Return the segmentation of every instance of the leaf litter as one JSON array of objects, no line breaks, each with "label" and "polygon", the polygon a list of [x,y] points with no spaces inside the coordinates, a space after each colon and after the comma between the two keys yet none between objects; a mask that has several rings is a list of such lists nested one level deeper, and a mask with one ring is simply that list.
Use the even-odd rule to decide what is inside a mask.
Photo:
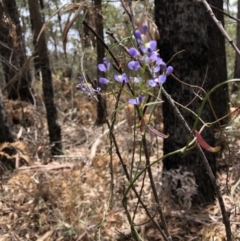
[{"label": "leaf litter", "polygon": [[[62,135],[65,155],[53,158],[49,154],[50,150],[48,140],[46,120],[44,116],[44,108],[39,106],[37,110],[25,107],[28,111],[28,116],[37,115],[33,121],[26,126],[10,124],[16,137],[21,133],[21,138],[25,144],[20,158],[24,159],[19,168],[13,171],[3,171],[2,176],[0,195],[0,240],[6,241],[15,240],[34,240],[38,241],[63,240],[101,240],[106,241],[119,240],[132,240],[131,232],[122,203],[122,196],[127,186],[127,182],[116,154],[113,151],[113,176],[114,180],[113,199],[109,204],[111,177],[109,167],[110,159],[107,153],[109,149],[109,144],[106,126],[98,127],[94,126],[96,115],[94,103],[83,97],[75,97],[74,102],[75,113],[70,112],[71,108],[68,103],[59,106],[59,117],[62,128]],[[174,240],[200,240],[204,241],[225,240],[225,232],[218,203],[199,209],[184,209],[178,204],[174,203],[170,195],[167,191],[163,196],[161,203],[169,230]],[[219,161],[218,181],[222,192],[227,211],[230,217],[232,230],[235,239],[240,240],[240,190],[238,186],[232,196],[226,186],[226,164]],[[132,143],[131,133],[132,119],[129,113],[131,108],[127,106],[122,111],[118,120],[119,126],[114,130],[126,165],[130,168],[131,162]],[[147,217],[143,209],[139,206],[134,222],[143,240],[163,240],[161,236],[154,228],[151,222]],[[146,203],[154,218],[158,220],[151,192],[150,183],[147,177],[146,178],[141,198]],[[240,166],[236,163],[231,163],[228,178],[228,186],[232,186],[240,179]],[[133,215],[137,199],[131,190],[128,199],[128,208],[131,215]],[[153,159],[161,154],[158,146],[163,144],[161,140],[157,140],[157,144],[149,147]],[[161,174],[161,163],[153,169],[154,178],[158,181]],[[11,101],[7,108],[8,115],[11,116],[12,106],[18,104]],[[235,149],[239,145],[235,135],[231,143]],[[136,183],[136,190],[140,190],[142,183],[142,176]],[[234,160],[239,163],[238,153],[234,152],[235,156]],[[144,167],[144,163],[135,162],[142,168]],[[21,111],[20,122],[24,115]],[[19,142],[17,147],[21,149]],[[92,158],[88,159],[91,153]],[[150,145],[153,140],[149,140]]]}]

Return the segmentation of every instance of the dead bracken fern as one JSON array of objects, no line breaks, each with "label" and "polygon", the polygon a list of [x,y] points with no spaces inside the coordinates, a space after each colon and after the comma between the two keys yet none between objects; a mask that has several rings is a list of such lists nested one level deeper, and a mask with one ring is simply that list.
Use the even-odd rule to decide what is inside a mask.
[{"label": "dead bracken fern", "polygon": [[[33,161],[31,159],[29,155],[29,151],[27,145],[22,141],[17,141],[12,143],[6,142],[0,144],[0,152],[1,164],[5,166],[9,166],[9,165],[6,165],[9,160],[10,164],[10,166],[12,166],[13,168],[13,163],[15,163],[15,168],[17,168],[23,164],[29,165],[33,165]],[[15,150],[12,152],[6,151],[10,149],[10,150]]]},{"label": "dead bracken fern", "polygon": [[162,196],[162,202],[165,207],[166,208],[168,204],[166,203],[170,200],[174,201],[176,203],[171,203],[171,208],[169,209],[172,209],[174,205],[180,205],[181,209],[186,210],[187,210],[191,209],[193,196],[197,193],[197,187],[196,183],[195,178],[192,172],[184,170],[181,168],[174,170],[165,171],[161,174],[164,175],[160,178],[159,187],[159,196]]},{"label": "dead bracken fern", "polygon": [[11,100],[9,100],[4,98],[4,104],[10,126],[12,126],[15,124],[21,124],[22,126],[27,127],[32,126],[37,119],[39,120],[38,114],[37,113],[33,106],[29,103],[24,101],[15,100],[17,101]]}]

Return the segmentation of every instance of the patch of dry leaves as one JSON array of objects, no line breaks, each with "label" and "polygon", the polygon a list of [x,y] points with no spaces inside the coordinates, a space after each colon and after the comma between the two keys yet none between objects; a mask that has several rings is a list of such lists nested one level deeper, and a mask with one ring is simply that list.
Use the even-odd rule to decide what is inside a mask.
[{"label": "patch of dry leaves", "polygon": [[[79,240],[87,241],[92,240],[110,241],[117,240],[132,240],[130,229],[121,201],[123,193],[127,186],[127,182],[117,156],[113,153],[113,167],[114,191],[111,193],[111,175],[109,167],[110,157],[106,154],[110,147],[107,134],[103,134],[107,127],[95,127],[94,123],[96,116],[94,103],[85,100],[75,100],[76,115],[70,114],[68,105],[63,111],[59,110],[60,119],[62,124],[63,142],[66,154],[53,160],[49,155],[49,148],[46,124],[46,120],[42,117],[40,126],[40,120],[24,129],[19,125],[12,127],[17,137],[21,129],[21,136],[27,144],[30,151],[29,157],[37,168],[26,171],[18,170],[12,172],[5,172],[2,178],[2,188],[0,192],[0,241],[21,240],[25,241],[30,240],[42,241]],[[218,203],[200,210],[182,210],[176,206],[167,207],[165,203],[163,207],[169,230],[174,240],[184,241],[197,240],[204,241],[225,240],[225,232]],[[233,198],[226,189],[226,171],[221,171],[218,180],[222,188],[225,203],[231,219],[232,229],[236,240],[240,240],[240,213],[239,206],[240,202],[239,187]],[[115,131],[120,150],[123,155],[125,164],[130,168],[131,162],[131,131],[132,119],[130,113],[132,107],[127,107],[125,112],[120,115],[119,122],[127,117],[127,121]],[[136,227],[144,240],[159,241],[163,240],[146,216],[144,210],[139,206],[135,220]],[[143,191],[142,198],[158,221],[152,198],[149,180],[146,178]],[[137,200],[131,191],[128,202],[130,215],[133,213]],[[230,167],[230,185],[234,184],[239,178],[239,172]],[[95,157],[89,162],[89,155],[93,151],[92,146],[101,135],[101,139],[96,148]],[[155,166],[154,176],[159,177],[162,168]],[[142,183],[142,176],[136,184],[136,189],[140,190]],[[156,154],[156,147],[151,147],[152,155]],[[43,169],[41,164],[45,164],[49,169]],[[144,163],[135,163],[144,168]],[[112,193],[113,201],[109,202]]]}]

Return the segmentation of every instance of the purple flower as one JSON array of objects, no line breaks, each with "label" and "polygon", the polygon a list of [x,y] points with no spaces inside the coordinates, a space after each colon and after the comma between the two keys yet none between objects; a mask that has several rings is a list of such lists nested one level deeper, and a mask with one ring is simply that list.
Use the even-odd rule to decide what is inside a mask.
[{"label": "purple flower", "polygon": [[166,79],[166,76],[167,75],[163,74],[159,76],[158,79],[158,83],[161,84],[165,83]]},{"label": "purple flower", "polygon": [[130,61],[128,64],[128,68],[131,70],[137,70],[141,67],[139,61]]},{"label": "purple flower", "polygon": [[[110,64],[108,60],[106,59],[108,58],[103,58],[103,62],[102,64],[98,64],[98,69],[103,72],[107,72],[110,68]],[[100,77],[99,79],[99,83],[105,85],[107,85],[109,82],[109,80],[103,77]]]},{"label": "purple flower", "polygon": [[103,77],[100,77],[99,79],[99,83],[105,85],[107,85],[109,82],[109,80]]},{"label": "purple flower", "polygon": [[162,68],[162,67],[165,68],[164,66],[166,66],[166,65],[160,57],[158,53],[155,51],[153,51],[150,56],[145,56],[145,62],[149,67],[150,70],[152,74],[155,73],[159,72]]},{"label": "purple flower", "polygon": [[172,66],[168,66],[166,72],[165,73],[167,76],[170,75],[173,71],[174,70]]},{"label": "purple flower", "polygon": [[141,30],[142,34],[146,34],[146,33],[148,29],[148,25],[145,23],[143,23],[141,27]]},{"label": "purple flower", "polygon": [[157,65],[162,66],[160,67],[166,66],[166,64],[159,56],[155,58],[155,61]]},{"label": "purple flower", "polygon": [[152,65],[154,66],[150,66],[149,68],[152,74],[154,75],[154,73],[156,73],[160,71],[160,66],[158,65]]},{"label": "purple flower", "polygon": [[165,67],[164,71],[163,69],[163,74],[162,74],[155,78],[148,81],[149,86],[153,87],[158,86],[164,83],[165,83],[167,76],[171,74],[173,72],[173,68],[172,66],[168,66],[167,69],[164,65],[163,67]]},{"label": "purple flower", "polygon": [[102,64],[98,64],[98,69],[103,72],[107,72],[110,68],[110,64],[106,58],[103,58],[103,63]]},{"label": "purple flower", "polygon": [[157,77],[148,81],[149,86],[153,87],[158,86],[161,84],[165,83],[166,79],[166,76],[165,75],[161,75]]},{"label": "purple flower", "polygon": [[129,49],[128,52],[130,56],[135,58],[136,57],[140,56],[140,54],[138,50],[135,48],[133,47]]},{"label": "purple flower", "polygon": [[157,45],[156,41],[152,40],[144,44],[141,44],[140,47],[143,53],[151,53],[156,50]]},{"label": "purple flower", "polygon": [[141,33],[139,30],[136,30],[134,33],[134,35],[138,43],[141,43],[142,40]]},{"label": "purple flower", "polygon": [[156,51],[152,51],[150,55],[151,56],[146,56],[146,59],[150,62],[156,62],[157,65],[163,65],[165,64],[161,58],[160,57],[159,53]]},{"label": "purple flower", "polygon": [[157,77],[148,81],[149,86],[153,87],[158,86],[159,86],[159,81]]},{"label": "purple flower", "polygon": [[83,77],[79,77],[79,78],[81,82],[82,83],[79,83],[76,87],[83,92],[88,94],[89,97],[93,96],[94,92],[98,92],[97,93],[101,91],[101,89],[102,88],[98,87],[95,89],[89,84],[85,81],[84,82],[84,78]]},{"label": "purple flower", "polygon": [[133,99],[129,99],[128,102],[130,104],[135,105],[139,105],[144,102],[145,97],[141,95],[140,94],[137,98]]},{"label": "purple flower", "polygon": [[145,22],[141,27],[141,31],[139,30],[135,30],[134,35],[138,43],[141,43],[142,41],[142,34],[145,34],[147,32],[148,26]]},{"label": "purple flower", "polygon": [[114,78],[117,82],[122,83],[128,83],[128,78],[126,74],[126,73],[121,74],[123,75],[114,75]]}]

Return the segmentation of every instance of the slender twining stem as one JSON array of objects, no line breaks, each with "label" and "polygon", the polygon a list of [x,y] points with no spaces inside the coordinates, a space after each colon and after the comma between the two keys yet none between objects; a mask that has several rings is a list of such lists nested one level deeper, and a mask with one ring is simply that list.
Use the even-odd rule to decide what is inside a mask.
[{"label": "slender twining stem", "polygon": [[112,207],[113,201],[113,192],[115,184],[114,183],[114,179],[113,164],[113,158],[112,149],[113,143],[111,138],[110,140],[110,152],[109,150],[110,160],[109,166],[110,172],[111,181],[110,188],[110,207]]},{"label": "slender twining stem", "polygon": [[[223,224],[224,222],[227,237],[227,241],[232,241],[232,237],[231,230],[230,221],[227,215],[227,214],[223,200],[220,189],[216,182],[216,180],[210,166],[206,157],[202,149],[199,144],[196,145],[197,149],[201,157],[202,162],[207,172],[214,187],[220,207],[223,219]],[[193,132],[192,131],[189,126],[188,124],[175,104],[174,103],[174,102],[170,95],[166,92],[164,88],[162,86],[162,92],[163,94],[166,98],[169,104],[170,104],[174,111],[176,115],[182,123],[189,133]]]},{"label": "slender twining stem", "polygon": [[[114,124],[116,120],[116,112],[117,114],[116,110],[113,115],[112,117],[112,121],[111,125],[107,120],[107,124],[109,129],[111,139],[116,149],[116,152],[122,165],[124,171],[127,178],[130,183],[131,179],[126,166],[121,156],[113,131]],[[159,231],[163,237],[165,241],[170,241],[172,240],[170,236],[166,230],[166,222],[164,228],[164,232],[158,224],[153,218],[148,209],[145,205],[141,199],[141,198],[134,186],[132,186],[132,188],[135,194],[138,199],[138,202],[141,204],[145,211],[147,215],[152,221],[154,225]],[[122,73],[122,71],[120,67],[119,69],[119,64],[117,60],[109,48],[101,38],[86,22],[87,21],[83,21],[83,23],[97,38],[104,46],[110,54],[114,60],[117,66],[116,70],[120,73]],[[133,233],[135,238],[139,237],[134,228],[133,224],[129,218],[129,214],[126,205],[127,204],[126,200],[126,196],[124,196],[123,201],[123,205],[127,214],[129,221],[131,225],[131,229]],[[115,110],[118,108],[118,105],[120,98],[121,93],[124,86],[124,84],[123,84],[117,96],[115,108]],[[130,85],[128,84],[127,83],[128,88],[132,94],[134,94],[132,89]],[[114,184],[112,179],[111,181],[112,182],[111,187],[111,193],[113,190]],[[137,112],[140,120],[140,115],[139,108],[137,108]],[[110,166],[110,170],[112,173],[111,167],[111,163]],[[161,220],[163,218],[164,218],[162,214]],[[165,235],[168,234],[167,236]]]},{"label": "slender twining stem", "polygon": [[[162,236],[163,234],[166,236],[167,240],[171,241],[172,240],[171,236],[168,231],[167,225],[162,211],[159,200],[155,185],[151,169],[149,156],[147,148],[147,144],[146,142],[145,135],[144,133],[142,140],[144,152],[146,160],[146,166],[148,166],[148,168],[147,169],[153,192],[155,201],[157,205],[157,210],[160,216],[161,221],[163,226],[163,231],[161,232]],[[110,31],[108,31],[108,34],[114,39],[115,43],[118,43],[128,54],[127,48],[118,41]],[[138,117],[140,121],[144,117],[140,115],[139,107],[137,106],[135,106],[137,111]],[[146,103],[149,103],[151,99],[151,95],[148,95]],[[141,194],[142,188],[139,195],[138,193],[138,202],[140,202],[141,198]],[[134,94],[129,84],[127,84],[127,86],[131,93]],[[147,109],[147,106],[145,106],[143,110],[143,115],[144,115]],[[125,8],[124,8],[126,12],[127,13],[131,16],[133,15],[129,13],[128,12],[126,8]],[[163,235],[164,239],[166,238]],[[144,178],[145,180],[145,176],[144,174]],[[124,205],[126,205],[125,203],[124,201]],[[144,179],[143,182],[144,184]]]},{"label": "slender twining stem", "polygon": [[136,128],[137,130],[136,123],[136,111],[134,111],[134,120],[133,135],[133,148],[131,161],[130,174],[131,179],[133,176],[134,161],[135,157],[136,147]]},{"label": "slender twining stem", "polygon": [[[165,241],[169,241],[172,240],[168,238],[165,233],[159,225],[153,218],[151,214],[148,209],[148,208],[144,203],[138,193],[134,185],[131,186],[131,187],[136,196],[147,215],[152,221],[155,227],[158,229]],[[127,168],[126,164],[124,162],[119,149],[118,146],[115,136],[112,130],[110,133],[110,137],[112,138],[114,145],[116,149],[116,153],[118,157],[123,168],[124,173],[128,181],[131,183],[131,180],[130,175]],[[124,196],[123,199],[124,199],[123,202],[125,206],[126,204],[126,200],[124,200],[128,197]],[[108,121],[107,122],[108,128],[110,129],[111,127]]]},{"label": "slender twining stem", "polygon": [[[112,143],[113,142],[116,149],[116,152],[122,165],[124,171],[127,178],[129,182],[131,182],[131,178],[129,174],[126,166],[123,160],[119,150],[118,147],[113,131],[114,128],[113,127],[116,120],[116,116],[117,112],[115,111],[113,114],[111,126],[110,124],[107,120],[107,123],[109,130]],[[132,186],[132,188],[134,192],[138,199],[138,202],[142,205],[146,212],[149,218],[152,219],[153,222],[156,227],[160,232],[165,240],[167,241],[171,241],[171,239],[167,238],[167,237],[163,231],[160,227],[153,219],[150,213],[145,205],[141,199],[141,197],[138,193],[134,186]],[[118,93],[115,106],[115,109],[117,109],[124,84],[123,84]],[[123,201],[123,205],[126,211],[129,220],[129,218],[128,213],[126,205],[126,196],[124,196]],[[131,230],[134,231],[135,238],[137,235],[135,232],[135,228],[134,230],[133,225],[131,222]]]},{"label": "slender twining stem", "polygon": [[238,22],[240,22],[240,19],[237,18],[233,16],[218,8],[210,4],[209,4],[212,9],[215,9],[223,14],[228,17]]},{"label": "slender twining stem", "polygon": [[137,241],[143,241],[142,239],[135,228],[134,224],[134,220],[131,217],[130,212],[129,214],[127,203],[128,199],[126,197],[124,198],[123,199],[122,203],[126,213],[128,221],[130,225],[131,230],[132,238]]},{"label": "slender twining stem", "polygon": [[[144,172],[143,179],[142,178],[142,183],[139,193],[139,197],[141,198],[144,187],[146,176],[146,172]],[[133,218],[133,222],[137,213],[138,208],[140,201],[139,203],[139,198],[137,202],[133,213],[134,213]]]},{"label": "slender twining stem", "polygon": [[162,211],[159,200],[156,188],[153,176],[151,169],[149,155],[147,147],[146,139],[144,134],[142,138],[143,145],[145,157],[146,159],[146,166],[148,166],[147,169],[151,185],[151,186],[153,193],[156,204],[157,210],[160,216],[161,221],[163,226],[163,230],[164,230],[168,238],[168,240],[172,240],[170,235],[168,231],[167,225]]}]

